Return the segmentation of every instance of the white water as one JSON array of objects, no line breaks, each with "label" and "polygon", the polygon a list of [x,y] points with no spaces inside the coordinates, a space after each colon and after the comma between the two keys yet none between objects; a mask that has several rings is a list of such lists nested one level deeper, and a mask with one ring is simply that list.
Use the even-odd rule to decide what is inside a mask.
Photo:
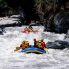
[{"label": "white water", "polygon": [[[39,54],[41,55],[35,54],[28,54],[16,52],[14,52],[15,47],[20,45],[23,39],[24,40],[29,40],[30,44],[33,44],[33,38],[39,39],[43,38],[41,35],[41,33],[43,33],[43,32],[42,32],[25,34],[21,33],[21,30],[17,28],[6,28],[6,33],[3,34],[5,35],[0,35],[0,69],[69,69],[69,51],[68,49],[60,50],[50,49],[49,48],[48,53],[44,54]],[[53,41],[59,39],[63,40],[64,38],[64,34],[56,34],[48,32],[44,32],[44,33],[46,33],[47,35],[44,40],[46,41],[44,42]]]}]

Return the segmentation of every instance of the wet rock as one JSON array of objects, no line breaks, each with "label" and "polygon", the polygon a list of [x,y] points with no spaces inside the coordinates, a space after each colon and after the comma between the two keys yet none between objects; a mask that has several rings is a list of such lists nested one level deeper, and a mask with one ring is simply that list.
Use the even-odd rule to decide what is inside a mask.
[{"label": "wet rock", "polygon": [[58,43],[54,42],[48,42],[47,44],[47,48],[58,49],[64,49],[65,47]]},{"label": "wet rock", "polygon": [[3,33],[2,29],[0,27],[0,35],[4,34]]},{"label": "wet rock", "polygon": [[67,39],[69,39],[69,29],[65,37],[65,41]]},{"label": "wet rock", "polygon": [[63,41],[58,40],[54,42],[57,42],[66,48],[68,48],[69,46],[69,42],[68,41],[64,41]]},{"label": "wet rock", "polygon": [[69,42],[65,41],[57,40],[54,42],[48,42],[47,44],[47,48],[58,49],[60,49],[69,48]]},{"label": "wet rock", "polygon": [[69,13],[65,12],[64,13],[60,13],[56,14],[56,17],[55,15],[54,20],[55,32],[62,33],[67,33],[67,31],[69,28]]}]

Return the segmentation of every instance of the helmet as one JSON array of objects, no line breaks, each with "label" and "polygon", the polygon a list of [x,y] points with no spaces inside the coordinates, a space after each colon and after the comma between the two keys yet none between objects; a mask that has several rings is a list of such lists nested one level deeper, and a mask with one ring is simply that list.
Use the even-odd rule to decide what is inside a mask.
[{"label": "helmet", "polygon": [[33,40],[36,41],[36,39]]}]

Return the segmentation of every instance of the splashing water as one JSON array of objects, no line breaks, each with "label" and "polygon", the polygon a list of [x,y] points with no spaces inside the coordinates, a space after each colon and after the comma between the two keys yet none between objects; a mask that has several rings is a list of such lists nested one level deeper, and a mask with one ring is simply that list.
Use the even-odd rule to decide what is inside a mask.
[{"label": "splashing water", "polygon": [[[28,33],[30,34],[21,33],[18,29],[18,32],[15,28],[13,32],[9,30],[6,30],[6,34],[5,32],[4,35],[0,35],[0,69],[69,69],[69,50],[67,49],[62,50],[48,49],[48,53],[44,54],[39,54],[41,55],[35,54],[31,54],[33,53],[28,54],[16,52],[14,52],[15,47],[20,45],[23,39],[24,40],[29,40],[30,44],[33,44],[33,38],[40,39],[42,38],[41,33],[43,32],[33,33]],[[53,34],[53,36],[53,38],[51,38],[48,36],[48,38],[43,40],[46,42],[50,41],[50,39],[53,40],[54,37],[54,40],[55,38],[54,36],[56,36],[56,40],[57,39],[61,38],[63,40],[64,35],[62,34]],[[52,34],[52,33],[50,33],[46,32],[46,34],[51,36]]]}]

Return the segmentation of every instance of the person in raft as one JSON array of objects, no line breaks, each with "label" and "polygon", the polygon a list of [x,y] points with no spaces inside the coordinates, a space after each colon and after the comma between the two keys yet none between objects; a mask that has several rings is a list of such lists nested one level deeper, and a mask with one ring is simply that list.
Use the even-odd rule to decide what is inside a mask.
[{"label": "person in raft", "polygon": [[30,32],[34,32],[32,26],[28,26],[30,27],[25,27],[23,31],[21,31],[25,33]]},{"label": "person in raft", "polygon": [[29,26],[28,28],[28,32],[34,32],[33,28],[31,27],[33,26]]},{"label": "person in raft", "polygon": [[29,45],[28,41],[23,41],[21,45],[20,46],[21,49],[24,49],[29,47]]},{"label": "person in raft", "polygon": [[36,41],[36,39],[34,39],[34,47],[42,49],[46,48],[46,45],[44,41],[42,40]]},{"label": "person in raft", "polygon": [[23,41],[21,45],[19,46],[21,47],[15,47],[17,48],[13,51],[19,51],[17,50],[28,48],[29,46],[29,42],[27,41]]},{"label": "person in raft", "polygon": [[28,33],[28,28],[26,26],[22,32],[26,33],[27,31]]},{"label": "person in raft", "polygon": [[29,32],[38,32],[38,30],[34,30],[32,26],[27,27],[29,28]]}]

